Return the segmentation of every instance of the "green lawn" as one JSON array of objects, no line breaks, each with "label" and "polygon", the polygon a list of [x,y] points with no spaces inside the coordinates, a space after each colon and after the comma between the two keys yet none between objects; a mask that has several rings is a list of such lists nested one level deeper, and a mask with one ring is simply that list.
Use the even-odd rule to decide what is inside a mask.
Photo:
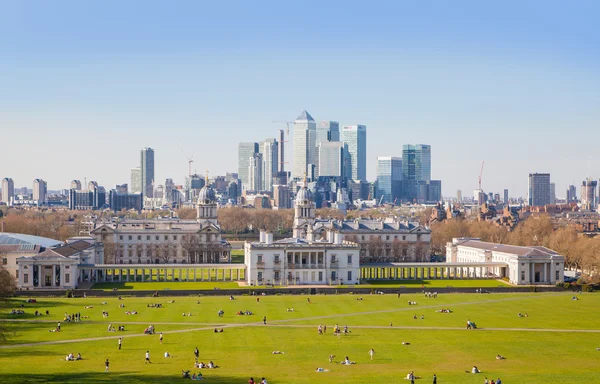
[{"label": "green lawn", "polygon": [[[212,297],[106,298],[40,299],[34,304],[26,304],[23,299],[9,301],[0,311],[0,318],[26,320],[2,322],[11,332],[8,341],[10,348],[0,348],[0,382],[5,383],[160,383],[179,378],[182,369],[193,369],[193,349],[198,346],[201,361],[213,360],[220,368],[202,370],[207,383],[246,383],[250,376],[260,379],[263,375],[272,383],[397,383],[411,370],[425,379],[416,382],[430,383],[433,373],[437,374],[439,383],[481,384],[484,378],[502,378],[503,383],[542,384],[567,382],[577,384],[597,382],[600,336],[600,294],[582,294],[579,301],[571,301],[572,293],[524,293],[520,294],[448,294],[429,299],[420,294],[400,295],[362,295],[329,295],[303,296],[262,296],[259,303],[253,296],[240,296],[230,301],[228,296]],[[90,317],[79,323],[62,323],[62,333],[48,332],[65,314],[77,312]],[[150,323],[164,333],[164,345],[159,344],[158,335],[143,335],[143,330]],[[331,333],[335,323],[349,326],[351,334],[335,338]],[[357,364],[350,366],[329,363],[327,357],[335,353],[337,362],[347,355]],[[83,361],[66,362],[63,357],[70,352],[83,354]],[[106,332],[108,323],[126,326],[126,332]],[[480,330],[464,330],[467,318],[479,324]],[[8,310],[23,305],[26,315],[9,315]],[[319,336],[315,330],[318,324],[328,325],[327,335]],[[476,375],[464,373],[476,364],[484,373]],[[150,351],[153,363],[144,365],[144,352]],[[49,315],[32,316],[34,309],[51,311]],[[111,361],[111,372],[103,373],[106,357]],[[122,351],[117,351],[117,338],[124,336]],[[255,315],[235,315],[239,310],[251,310]],[[147,303],[162,303],[164,308],[148,308]],[[372,362],[367,353],[371,347],[377,352]],[[216,334],[211,331],[215,326],[224,327],[224,332]],[[452,313],[435,312],[442,308],[451,308]],[[495,360],[496,353],[504,355],[507,360]],[[327,368],[329,372],[314,372],[317,367]],[[102,318],[102,310],[109,311],[109,319]],[[162,355],[166,350],[174,357],[166,359]],[[216,316],[219,309],[226,311],[223,317]],[[125,311],[138,311],[139,315],[127,315]],[[285,351],[283,355],[270,354],[275,350]],[[269,320],[267,326],[262,324],[263,315]],[[518,312],[527,313],[528,317],[517,317]],[[23,343],[47,343],[28,346]]]},{"label": "green lawn", "polygon": [[244,263],[244,250],[232,250],[231,253],[231,262],[234,263]]}]

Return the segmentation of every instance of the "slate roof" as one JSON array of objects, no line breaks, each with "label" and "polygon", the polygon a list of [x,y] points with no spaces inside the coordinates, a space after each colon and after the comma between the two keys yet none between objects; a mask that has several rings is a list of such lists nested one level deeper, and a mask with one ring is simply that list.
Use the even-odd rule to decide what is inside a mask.
[{"label": "slate roof", "polygon": [[94,247],[94,245],[82,240],[71,243],[66,245],[54,248],[51,250],[61,255],[68,257],[76,254],[86,249]]},{"label": "slate roof", "polygon": [[512,254],[523,257],[542,257],[546,258],[552,256],[560,256],[557,252],[545,247],[539,246],[519,246],[500,244],[485,242],[477,240],[467,240],[458,243],[459,245],[479,249]]}]

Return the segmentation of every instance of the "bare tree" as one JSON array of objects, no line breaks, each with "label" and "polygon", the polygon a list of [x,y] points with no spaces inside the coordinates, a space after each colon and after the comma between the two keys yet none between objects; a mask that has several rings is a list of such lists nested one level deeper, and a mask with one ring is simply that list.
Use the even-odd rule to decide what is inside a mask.
[{"label": "bare tree", "polygon": [[171,262],[175,255],[176,248],[175,244],[174,244],[170,242],[164,242],[159,245],[158,253],[160,258],[163,263],[167,264]]},{"label": "bare tree", "polygon": [[200,242],[197,234],[189,235],[183,237],[182,243],[182,247],[185,252],[187,256],[187,263],[197,263],[198,261],[197,257],[200,250]]},{"label": "bare tree", "polygon": [[427,248],[428,250],[428,248],[425,243],[421,241],[417,241],[414,245],[414,253],[416,261],[422,262],[424,261],[428,261]]},{"label": "bare tree", "polygon": [[383,242],[379,235],[371,235],[371,236],[367,244],[367,248],[370,260],[373,261],[380,261],[383,254]]}]

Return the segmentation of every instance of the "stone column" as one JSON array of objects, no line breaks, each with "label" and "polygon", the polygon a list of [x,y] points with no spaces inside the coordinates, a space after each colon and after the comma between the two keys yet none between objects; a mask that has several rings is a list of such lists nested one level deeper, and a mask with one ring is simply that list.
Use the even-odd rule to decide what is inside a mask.
[{"label": "stone column", "polygon": [[180,267],[179,272],[179,281],[182,281],[182,270]]},{"label": "stone column", "polygon": [[193,280],[196,281],[196,268],[194,268],[193,273]]},{"label": "stone column", "polygon": [[56,274],[55,271],[55,265],[52,265],[52,276],[51,287],[55,287]]}]

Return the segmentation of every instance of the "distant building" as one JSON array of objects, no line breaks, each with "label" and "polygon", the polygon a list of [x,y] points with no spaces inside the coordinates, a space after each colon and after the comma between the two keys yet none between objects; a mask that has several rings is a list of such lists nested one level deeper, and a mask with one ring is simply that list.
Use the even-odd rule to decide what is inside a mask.
[{"label": "distant building", "polygon": [[402,166],[403,170],[402,174],[403,186],[403,196],[407,201],[412,201],[418,198],[419,192],[419,182],[426,182],[431,180],[431,146],[422,144],[412,145],[405,144],[402,148]]},{"label": "distant building", "polygon": [[2,200],[6,205],[11,206],[13,205],[14,195],[14,183],[12,179],[10,178],[4,178],[2,181]]},{"label": "distant building", "polygon": [[263,184],[263,157],[261,153],[255,153],[249,160],[248,173],[248,177],[247,190],[258,191],[262,190]]},{"label": "distant building", "polygon": [[238,176],[241,182],[242,189],[253,189],[248,187],[249,183],[249,168],[251,160],[255,154],[259,152],[258,143],[254,142],[242,142],[238,144]]},{"label": "distant building", "polygon": [[460,203],[463,201],[462,191],[461,190],[457,190],[457,202]]},{"label": "distant building", "polygon": [[597,201],[596,190],[598,182],[594,180],[587,179],[582,182],[581,193],[581,201],[582,209],[587,210],[593,210],[597,208],[598,203]]},{"label": "distant building", "polygon": [[346,174],[346,168],[349,158],[347,144],[342,142],[328,142],[327,141],[319,143],[319,177],[338,177],[342,180]]},{"label": "distant building", "polygon": [[555,183],[550,182],[550,204],[556,204],[556,187]]},{"label": "distant building", "polygon": [[109,205],[112,210],[116,212],[123,210],[132,210],[141,211],[143,207],[143,198],[141,194],[131,194],[126,192],[121,192],[118,190],[114,189],[109,192]]},{"label": "distant building", "polygon": [[370,196],[370,183],[366,181],[352,180],[348,182],[349,189],[351,190],[351,199],[354,203],[357,199],[366,200],[372,198],[374,199],[374,196]]},{"label": "distant building", "polygon": [[115,189],[116,189],[117,192],[123,194],[127,194],[128,192],[128,184],[122,184],[120,185],[116,185]]},{"label": "distant building", "polygon": [[507,205],[509,204],[509,194],[508,189],[504,189],[503,194],[503,202],[506,206]]},{"label": "distant building", "polygon": [[293,135],[293,159],[292,178],[297,179],[302,179],[307,174],[312,173],[309,164],[315,167],[318,161],[317,157],[316,136],[316,123],[312,116],[305,110],[294,120]]},{"label": "distant building", "polygon": [[291,208],[291,195],[290,188],[286,185],[279,185],[277,184],[273,186],[273,208],[280,209],[287,209]]},{"label": "distant building", "polygon": [[71,189],[80,190],[82,189],[82,185],[80,180],[72,180],[71,183]]},{"label": "distant building", "polygon": [[94,182],[87,185],[92,189],[80,190],[71,189],[69,192],[69,210],[98,210],[103,208],[106,203],[106,193],[105,188],[97,185],[98,184]]},{"label": "distant building", "polygon": [[529,176],[528,201],[530,206],[543,206],[549,204],[551,200],[550,177],[550,173],[530,173]]},{"label": "distant building", "polygon": [[573,185],[569,185],[566,195],[567,197],[567,203],[573,202],[577,202],[576,187]]},{"label": "distant building", "polygon": [[355,180],[366,181],[367,135],[367,127],[364,125],[352,125],[348,126],[344,126],[342,130],[340,140],[347,144],[350,162],[350,168],[347,173],[348,179]]},{"label": "distant building", "polygon": [[39,205],[44,205],[47,201],[47,184],[44,180],[40,179],[35,179],[33,183],[33,200]]},{"label": "distant building", "polygon": [[131,185],[131,193],[142,193],[142,175],[141,168],[138,167],[136,168],[131,169]]},{"label": "distant building", "polygon": [[401,198],[402,180],[402,158],[398,157],[377,157],[377,177],[378,197],[383,196],[382,202],[392,203],[396,202],[396,200]]},{"label": "distant building", "polygon": [[141,150],[141,180],[142,192],[144,196],[150,198],[154,197],[153,192],[153,186],[155,179],[154,154],[154,150],[151,148],[145,148]]},{"label": "distant building", "polygon": [[278,171],[279,159],[278,157],[279,153],[279,144],[277,140],[273,139],[267,139],[259,143],[259,152],[262,156],[262,184],[260,189],[266,191],[272,191],[273,180]]},{"label": "distant building", "polygon": [[318,147],[320,143],[325,142],[336,142],[340,141],[340,135],[339,122],[333,121],[322,121],[317,125],[316,132],[316,146]]}]

